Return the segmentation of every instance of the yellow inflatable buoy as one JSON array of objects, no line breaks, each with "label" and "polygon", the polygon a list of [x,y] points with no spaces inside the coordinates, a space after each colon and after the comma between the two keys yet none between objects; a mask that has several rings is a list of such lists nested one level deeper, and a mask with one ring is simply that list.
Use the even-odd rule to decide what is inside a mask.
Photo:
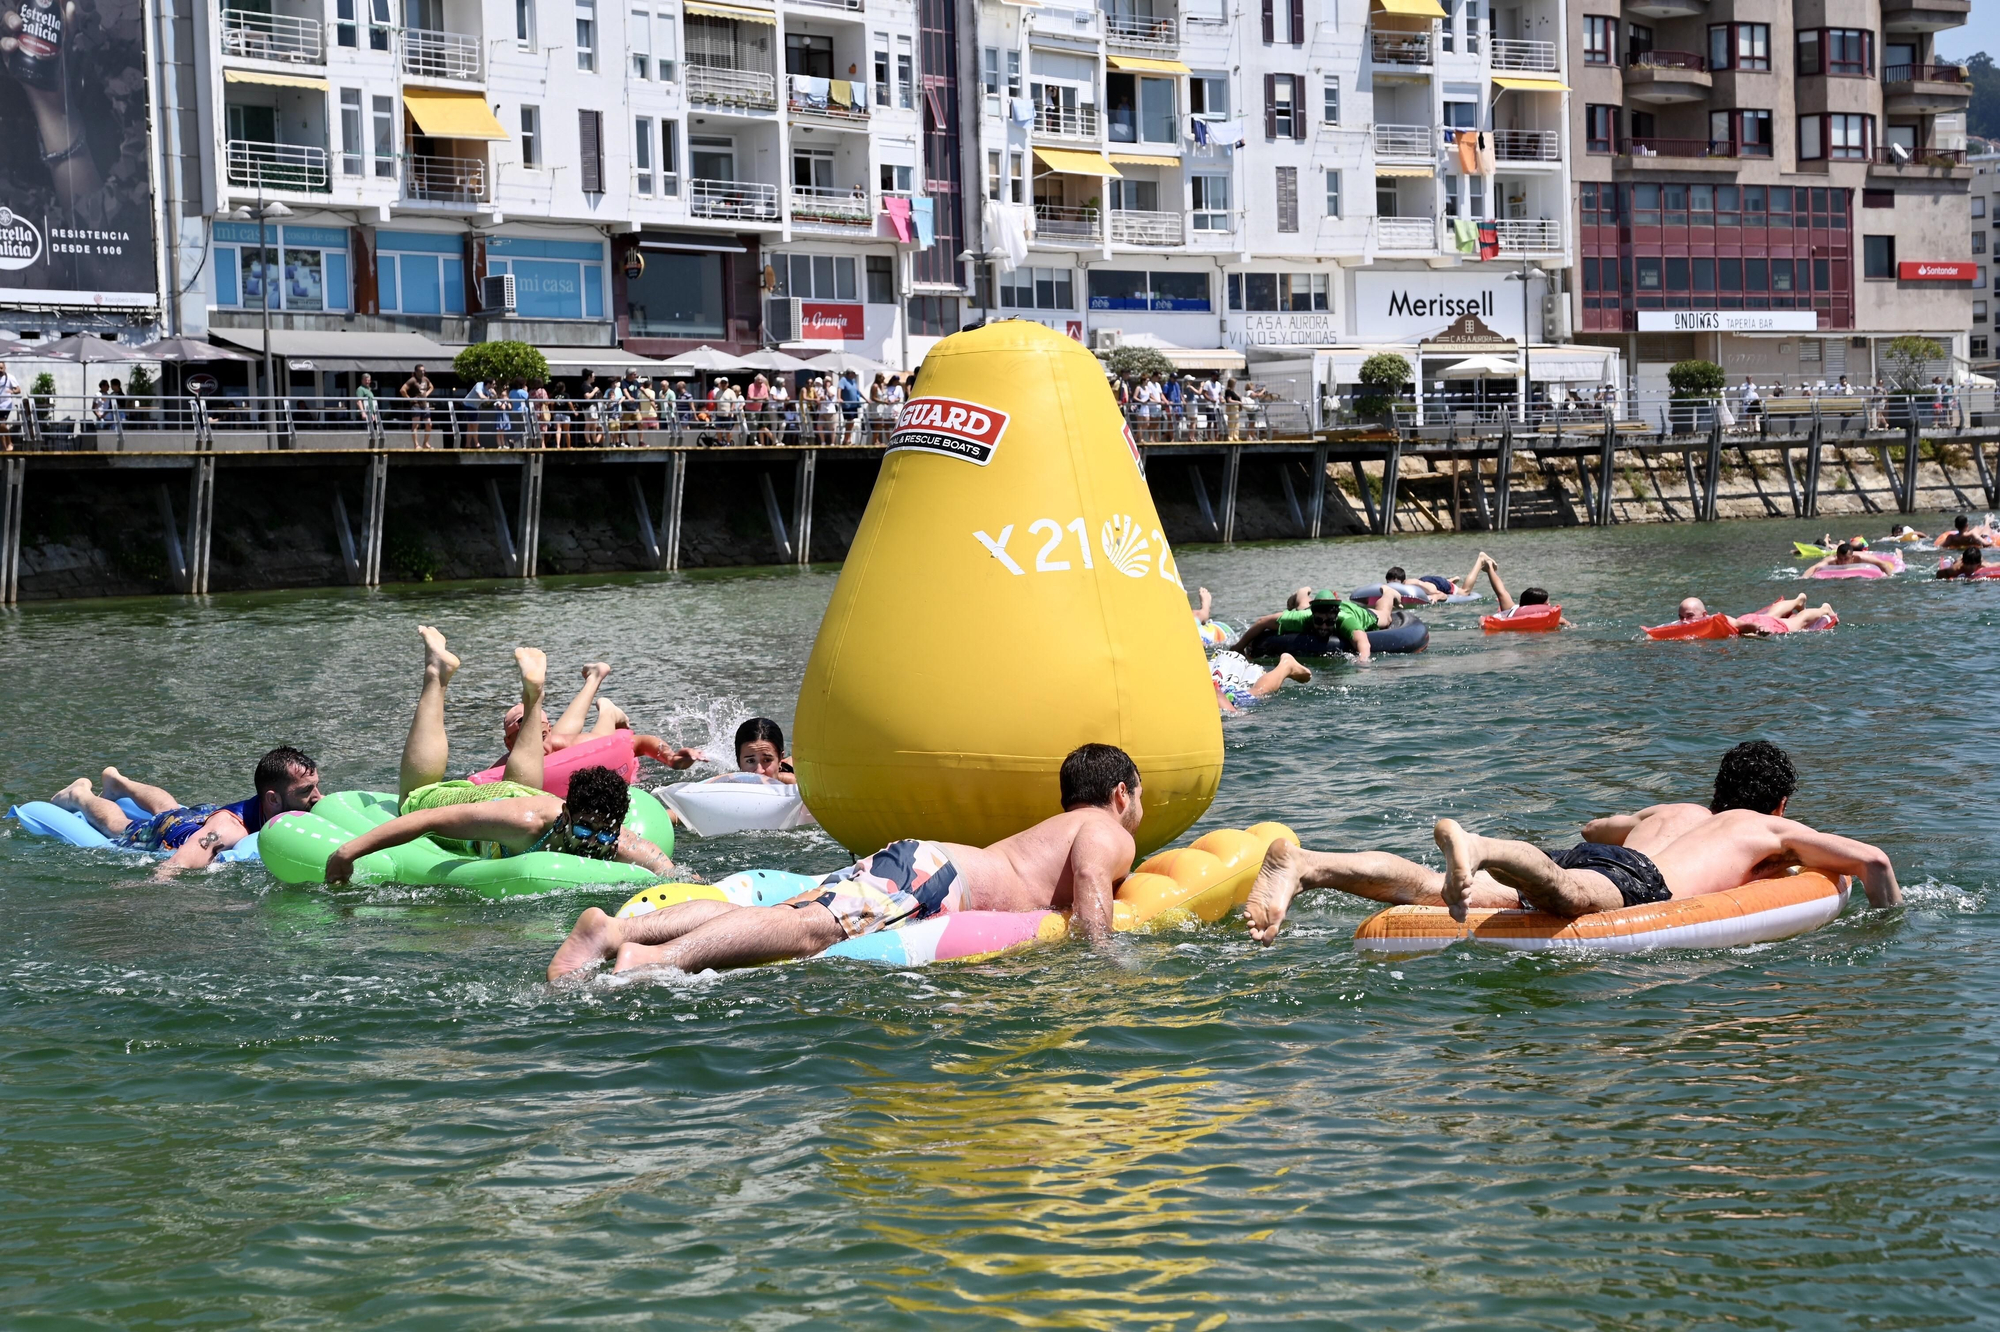
[{"label": "yellow inflatable buoy", "polygon": [[1145,816],[1137,838],[1141,854],[1167,843],[1207,810],[1224,757],[1213,685],[1198,638],[1187,633],[1187,602],[1134,448],[1097,360],[1078,343],[1034,322],[1007,320],[949,337],[931,349],[905,406],[809,660],[797,713],[795,760],[801,794],[828,834],[859,855],[906,836],[988,845],[1059,811],[1059,764],[1072,749],[1088,741],[1115,744],[1131,754],[1142,776]]}]

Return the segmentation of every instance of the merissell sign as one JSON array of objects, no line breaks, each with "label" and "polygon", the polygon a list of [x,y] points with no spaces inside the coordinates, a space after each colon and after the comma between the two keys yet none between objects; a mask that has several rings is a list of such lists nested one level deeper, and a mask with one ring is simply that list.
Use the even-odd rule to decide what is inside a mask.
[{"label": "merissell sign", "polygon": [[[1418,341],[1441,332],[1459,318],[1472,314],[1505,339],[1519,339],[1523,334],[1520,283],[1506,281],[1506,271],[1388,271],[1366,270],[1355,273],[1354,336],[1371,343]],[[1541,283],[1531,283],[1531,298],[1538,303],[1546,289]]]}]

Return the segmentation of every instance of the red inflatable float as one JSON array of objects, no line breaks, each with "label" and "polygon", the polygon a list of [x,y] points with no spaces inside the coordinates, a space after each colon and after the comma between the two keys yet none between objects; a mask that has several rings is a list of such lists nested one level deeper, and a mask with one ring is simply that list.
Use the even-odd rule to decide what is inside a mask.
[{"label": "red inflatable float", "polygon": [[1519,606],[1509,615],[1483,615],[1481,622],[1485,632],[1546,632],[1558,630],[1563,616],[1561,605]]},{"label": "red inflatable float", "polygon": [[1700,618],[1657,626],[1643,626],[1644,632],[1653,640],[1716,640],[1736,637],[1737,632],[1729,616],[1721,613],[1714,613]]},{"label": "red inflatable float", "polygon": [[[558,796],[567,796],[570,776],[583,768],[599,766],[608,767],[619,773],[628,784],[637,779],[638,765],[632,730],[621,728],[608,735],[587,739],[545,757],[542,789]],[[504,779],[503,765],[471,774],[469,780],[476,784],[488,784]]]}]

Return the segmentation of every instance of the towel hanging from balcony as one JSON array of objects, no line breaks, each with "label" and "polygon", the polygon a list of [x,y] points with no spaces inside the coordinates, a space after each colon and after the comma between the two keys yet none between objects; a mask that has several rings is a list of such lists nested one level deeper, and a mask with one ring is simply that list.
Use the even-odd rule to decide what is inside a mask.
[{"label": "towel hanging from balcony", "polygon": [[1451,226],[1455,248],[1462,253],[1475,253],[1479,248],[1479,229],[1477,223],[1470,218],[1459,216],[1451,218]]},{"label": "towel hanging from balcony", "polygon": [[1030,125],[1034,118],[1034,105],[1026,98],[1014,97],[1009,101],[1009,119],[1014,125],[1025,126]]},{"label": "towel hanging from balcony", "polygon": [[838,106],[849,108],[854,107],[853,85],[850,80],[832,79],[829,83],[829,96],[832,103]]},{"label": "towel hanging from balcony", "polygon": [[883,209],[899,242],[907,244],[912,241],[912,223],[911,202],[909,198],[898,196],[886,196],[883,200]]},{"label": "towel hanging from balcony", "polygon": [[917,196],[910,201],[919,246],[928,249],[935,243],[934,200],[928,196]]},{"label": "towel hanging from balcony", "polygon": [[998,259],[1004,269],[1012,271],[1026,264],[1028,256],[1028,242],[1024,224],[1023,209],[1018,206],[988,199],[984,206],[982,223],[986,236],[987,255]]}]

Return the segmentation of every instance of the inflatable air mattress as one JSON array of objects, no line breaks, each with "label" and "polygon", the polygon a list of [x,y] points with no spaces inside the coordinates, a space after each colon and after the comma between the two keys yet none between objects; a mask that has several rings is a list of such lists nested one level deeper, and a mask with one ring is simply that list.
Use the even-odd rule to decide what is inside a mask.
[{"label": "inflatable air mattress", "polygon": [[1486,615],[1480,621],[1485,632],[1552,632],[1561,628],[1562,609],[1560,605],[1539,605],[1517,608],[1512,615]]},{"label": "inflatable air mattress", "polygon": [[[475,859],[428,837],[367,855],[356,862],[352,882],[357,885],[391,883],[466,888],[492,899],[559,891],[588,885],[653,884],[657,876],[637,866],[541,850],[503,859]],[[327,859],[335,847],[397,816],[398,801],[390,792],[339,792],[324,797],[312,813],[285,814],[267,824],[259,837],[265,864],[280,881],[291,884],[324,883]],[[625,825],[672,855],[673,827],[664,808],[648,793],[634,788]]]},{"label": "inflatable air mattress", "polygon": [[[9,809],[9,815],[17,820],[32,835],[50,837],[85,849],[119,849],[114,841],[100,832],[82,815],[45,801],[33,801]],[[215,857],[217,864],[260,859],[259,834],[253,833]],[[151,816],[129,798],[117,802],[127,815],[137,821],[149,820]],[[172,853],[163,851],[152,854],[162,859]]]},{"label": "inflatable air mattress", "polygon": [[[1410,654],[1424,651],[1428,644],[1429,629],[1422,619],[1399,610],[1392,613],[1390,625],[1367,633],[1372,654]],[[1347,656],[1338,638],[1327,639],[1308,632],[1297,632],[1266,638],[1258,650],[1260,658],[1274,659],[1287,652],[1298,658],[1313,657]]]},{"label": "inflatable air mattress", "polygon": [[1906,566],[1900,551],[1892,550],[1889,557],[1893,560],[1893,568],[1887,571],[1875,564],[1863,562],[1849,565],[1834,565],[1820,568],[1808,576],[1814,580],[1827,579],[1880,579],[1905,571]]},{"label": "inflatable air mattress", "polygon": [[1808,872],[1781,878],[1756,881],[1731,891],[1595,913],[1573,919],[1525,910],[1473,910],[1464,923],[1454,921],[1444,907],[1396,906],[1373,914],[1355,931],[1355,947],[1369,951],[1399,953],[1437,951],[1461,941],[1525,951],[1564,950],[1628,953],[1661,948],[1729,948],[1786,938],[1820,928],[1840,914],[1846,894],[1825,876]]},{"label": "inflatable air mattress", "polygon": [[1650,638],[1656,640],[1716,640],[1736,637],[1736,630],[1725,613],[1713,613],[1695,620],[1678,622],[1657,626],[1644,626],[1643,631]]},{"label": "inflatable air mattress", "polygon": [[[572,774],[586,767],[605,766],[615,771],[629,784],[637,778],[639,760],[635,757],[633,731],[621,728],[607,735],[585,740],[545,757],[543,781],[540,788],[558,796],[567,796],[569,779]],[[504,764],[469,775],[469,780],[477,784],[490,784],[504,779]]]},{"label": "inflatable air mattress", "polygon": [[799,795],[797,786],[753,773],[736,772],[695,782],[661,786],[653,791],[692,831],[705,838],[745,831],[780,831],[813,824],[813,816]]},{"label": "inflatable air mattress", "polygon": [[[2000,564],[1982,564],[1978,569],[1968,574],[1952,576],[1965,580],[1991,580],[2000,579]],[[1938,568],[1941,573],[1957,566],[1956,559],[1947,559],[1939,562]]]}]

